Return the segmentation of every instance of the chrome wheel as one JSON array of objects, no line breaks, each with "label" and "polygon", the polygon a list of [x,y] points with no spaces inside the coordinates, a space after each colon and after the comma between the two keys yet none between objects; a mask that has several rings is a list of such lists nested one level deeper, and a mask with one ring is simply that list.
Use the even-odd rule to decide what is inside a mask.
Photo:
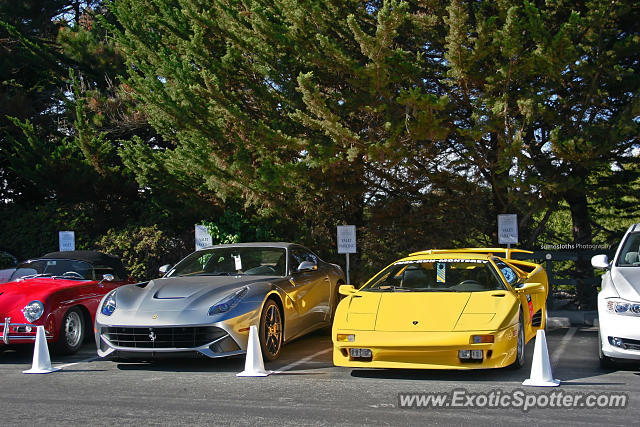
[{"label": "chrome wheel", "polygon": [[63,327],[63,332],[66,342],[69,347],[76,347],[80,342],[82,335],[82,321],[78,311],[74,311],[69,313],[65,320]]},{"label": "chrome wheel", "polygon": [[73,354],[79,349],[83,342],[85,331],[85,322],[83,314],[78,308],[71,308],[64,316],[62,321],[58,339],[56,343],[56,351],[63,354]]},{"label": "chrome wheel", "polygon": [[260,325],[260,341],[263,357],[270,361],[274,360],[278,358],[281,350],[283,337],[282,317],[279,306],[272,300],[268,300],[263,309]]}]

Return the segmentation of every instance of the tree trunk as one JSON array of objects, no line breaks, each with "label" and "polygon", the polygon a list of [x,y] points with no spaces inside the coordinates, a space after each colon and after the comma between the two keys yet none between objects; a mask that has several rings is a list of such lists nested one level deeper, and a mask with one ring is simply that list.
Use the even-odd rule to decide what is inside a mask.
[{"label": "tree trunk", "polygon": [[[582,245],[590,245],[592,242],[592,233],[590,217],[587,198],[584,188],[574,188],[565,193],[565,199],[569,205],[572,219],[572,226],[573,242],[578,255],[582,250]],[[589,282],[594,276],[594,272],[589,260],[579,256],[575,266],[575,277],[577,280],[576,290],[578,303],[580,308],[590,310],[596,308],[596,287]]]}]

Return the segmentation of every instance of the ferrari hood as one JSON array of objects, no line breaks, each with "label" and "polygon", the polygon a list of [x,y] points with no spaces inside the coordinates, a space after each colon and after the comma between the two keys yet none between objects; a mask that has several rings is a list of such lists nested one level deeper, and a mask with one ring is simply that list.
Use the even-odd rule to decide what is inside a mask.
[{"label": "ferrari hood", "polygon": [[394,292],[382,294],[379,306],[375,330],[380,331],[396,331],[400,332],[419,331],[424,332],[449,331],[453,330],[470,297],[470,293],[411,292]]},{"label": "ferrari hood", "polygon": [[619,296],[624,299],[630,301],[640,301],[640,267],[618,267],[612,269],[611,276],[613,284]]},{"label": "ferrari hood", "polygon": [[240,288],[258,283],[268,282],[270,278],[254,276],[241,277],[235,276],[195,276],[191,277],[160,278],[150,281],[143,289],[135,284],[118,288],[116,295],[118,310],[138,312],[175,312],[207,309],[213,304]]}]

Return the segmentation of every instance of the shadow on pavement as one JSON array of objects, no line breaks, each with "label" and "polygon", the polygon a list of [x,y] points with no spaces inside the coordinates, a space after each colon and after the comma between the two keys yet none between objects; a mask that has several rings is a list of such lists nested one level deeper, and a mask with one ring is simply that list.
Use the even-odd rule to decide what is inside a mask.
[{"label": "shadow on pavement", "polygon": [[153,371],[176,372],[227,372],[240,373],[244,368],[244,357],[240,358],[210,359],[173,358],[169,358],[157,360],[141,361],[114,361],[117,365],[117,369],[124,371]]}]

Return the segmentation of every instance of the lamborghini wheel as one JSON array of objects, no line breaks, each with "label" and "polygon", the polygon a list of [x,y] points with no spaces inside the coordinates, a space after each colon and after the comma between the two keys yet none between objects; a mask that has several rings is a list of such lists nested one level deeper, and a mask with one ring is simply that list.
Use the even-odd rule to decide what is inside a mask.
[{"label": "lamborghini wheel", "polygon": [[77,352],[83,342],[85,334],[85,323],[84,316],[80,309],[76,308],[73,308],[66,312],[63,318],[59,335],[59,337],[55,344],[56,351],[61,354],[72,354]]},{"label": "lamborghini wheel", "polygon": [[269,361],[276,360],[279,356],[281,351],[283,339],[283,328],[282,315],[279,307],[275,301],[269,299],[265,304],[261,314],[259,335],[261,348],[263,357]]},{"label": "lamborghini wheel", "polygon": [[517,346],[516,353],[516,357],[513,363],[509,367],[513,369],[519,369],[523,367],[525,363],[525,346],[526,344],[524,332],[524,325],[522,313],[521,311],[519,317],[518,329]]}]

